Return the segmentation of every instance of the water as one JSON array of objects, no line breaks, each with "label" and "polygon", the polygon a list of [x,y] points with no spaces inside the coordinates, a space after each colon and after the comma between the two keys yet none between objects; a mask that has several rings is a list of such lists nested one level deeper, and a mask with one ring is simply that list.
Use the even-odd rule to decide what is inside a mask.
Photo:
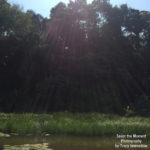
[{"label": "water", "polygon": [[[33,144],[48,143],[48,147],[54,150],[115,150],[115,146],[114,146],[117,141],[118,140],[112,137],[89,137],[65,136],[51,136],[47,137],[33,136],[12,136],[9,138],[0,138],[0,147],[4,146],[5,145],[9,145],[11,146],[16,145]],[[143,150],[144,149],[138,148],[136,149],[141,150]],[[129,148],[132,150],[137,150],[132,148],[133,149]],[[120,150],[121,148],[117,149]],[[145,150],[147,150],[146,148]]]}]

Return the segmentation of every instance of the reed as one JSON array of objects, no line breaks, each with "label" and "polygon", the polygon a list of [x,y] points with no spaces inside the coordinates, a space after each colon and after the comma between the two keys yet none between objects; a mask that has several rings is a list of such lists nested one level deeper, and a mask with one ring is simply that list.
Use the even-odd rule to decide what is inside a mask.
[{"label": "reed", "polygon": [[46,114],[12,114],[0,113],[0,132],[7,133],[17,133],[22,135],[29,134],[64,134],[68,135],[99,136],[109,136],[107,135],[113,136],[117,134],[117,133],[122,134],[145,134],[150,135],[150,120],[149,118],[137,117],[124,117],[111,114],[87,113],[78,113],[60,112],[56,112],[58,113]]}]

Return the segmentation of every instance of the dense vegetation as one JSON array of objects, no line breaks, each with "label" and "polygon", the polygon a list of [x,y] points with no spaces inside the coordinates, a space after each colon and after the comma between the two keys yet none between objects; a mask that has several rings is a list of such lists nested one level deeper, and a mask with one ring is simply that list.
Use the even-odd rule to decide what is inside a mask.
[{"label": "dense vegetation", "polygon": [[145,115],[150,115],[150,54],[150,12],[146,11],[141,11],[130,8],[126,5],[122,5],[119,7],[113,7],[108,0],[94,0],[91,4],[87,4],[85,0],[80,0],[70,1],[68,5],[60,3],[50,11],[50,19],[45,18],[31,10],[24,12],[16,5],[11,6],[6,0],[0,0],[0,112],[48,112],[68,110],[74,112],[87,112],[94,111],[106,113],[114,113],[123,114],[125,109],[130,112],[129,107],[138,114]]},{"label": "dense vegetation", "polygon": [[148,139],[149,139],[150,133],[150,120],[149,118],[139,117],[132,117],[130,118],[122,117],[114,115],[107,115],[96,113],[74,113],[76,114],[65,112],[58,112],[60,113],[44,114],[7,114],[1,113],[0,116],[0,132],[2,132],[14,135],[40,135],[47,136],[56,134],[59,135],[66,134],[64,135],[91,136],[116,136],[118,133],[123,134],[133,134],[142,135],[146,134]]}]

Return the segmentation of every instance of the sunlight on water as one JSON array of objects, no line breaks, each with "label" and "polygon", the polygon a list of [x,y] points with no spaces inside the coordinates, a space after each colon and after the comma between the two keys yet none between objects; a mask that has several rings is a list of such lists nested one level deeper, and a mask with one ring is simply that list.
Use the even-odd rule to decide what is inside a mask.
[{"label": "sunlight on water", "polygon": [[44,143],[42,144],[31,144],[17,145],[12,146],[8,145],[4,145],[2,149],[7,150],[36,150],[34,149],[39,150],[53,150],[49,148],[48,147],[49,144],[48,143]]},{"label": "sunlight on water", "polygon": [[[5,150],[32,150],[30,149],[39,150],[115,150],[114,144],[115,146],[116,139],[112,137],[111,138],[107,137],[85,137],[67,136],[51,136],[47,137],[43,136],[44,137],[34,136],[11,136],[13,137],[5,138],[7,137],[0,138],[0,149]],[[121,150],[121,148],[117,149],[120,150]],[[144,149],[139,149],[142,150]],[[134,150],[136,150],[135,148]]]}]

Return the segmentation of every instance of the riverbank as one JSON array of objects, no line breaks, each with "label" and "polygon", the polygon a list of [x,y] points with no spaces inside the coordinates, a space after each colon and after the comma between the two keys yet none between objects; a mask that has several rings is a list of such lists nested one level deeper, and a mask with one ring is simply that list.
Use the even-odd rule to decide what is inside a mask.
[{"label": "riverbank", "polygon": [[148,138],[150,135],[150,118],[136,117],[123,117],[115,115],[110,115],[95,113],[74,113],[76,114],[65,112],[57,112],[59,113],[45,114],[12,114],[0,113],[0,132],[11,134],[27,135],[31,134],[35,135],[36,134],[43,134],[46,136],[50,136],[48,135],[55,134],[59,135],[61,134],[70,135],[91,136],[113,136],[117,134],[146,134]]}]

